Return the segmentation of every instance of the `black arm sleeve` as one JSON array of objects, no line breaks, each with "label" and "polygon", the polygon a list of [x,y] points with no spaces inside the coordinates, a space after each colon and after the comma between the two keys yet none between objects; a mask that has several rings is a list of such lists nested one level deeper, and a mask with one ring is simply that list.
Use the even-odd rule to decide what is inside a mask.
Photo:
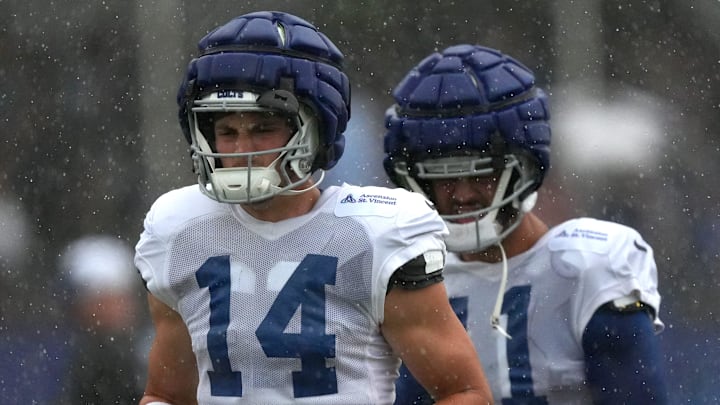
[{"label": "black arm sleeve", "polygon": [[420,289],[436,283],[440,283],[444,280],[441,269],[428,273],[426,272],[427,264],[425,260],[424,255],[420,255],[398,268],[390,278],[387,291],[389,293],[395,286],[405,289]]}]

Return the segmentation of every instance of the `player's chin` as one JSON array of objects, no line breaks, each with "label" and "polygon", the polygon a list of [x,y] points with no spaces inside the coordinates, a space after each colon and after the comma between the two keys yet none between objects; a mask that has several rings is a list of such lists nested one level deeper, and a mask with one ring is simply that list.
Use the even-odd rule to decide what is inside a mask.
[{"label": "player's chin", "polygon": [[465,218],[455,219],[450,222],[454,223],[459,224],[464,224],[471,223],[475,222],[481,218],[482,217],[469,217]]},{"label": "player's chin", "polygon": [[475,222],[481,219],[487,215],[487,213],[476,214],[479,211],[485,208],[477,205],[477,207],[464,207],[460,209],[455,210],[452,214],[454,216],[461,216],[458,218],[454,218],[451,222],[459,224],[463,224]]},{"label": "player's chin", "polygon": [[279,196],[272,196],[265,199],[259,201],[245,202],[240,203],[241,206],[249,207],[256,211],[270,210],[274,208],[271,201]]}]

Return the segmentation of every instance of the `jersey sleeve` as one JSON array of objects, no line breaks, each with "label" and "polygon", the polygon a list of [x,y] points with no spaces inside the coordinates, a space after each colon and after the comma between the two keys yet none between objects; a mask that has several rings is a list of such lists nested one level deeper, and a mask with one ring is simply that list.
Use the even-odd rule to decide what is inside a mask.
[{"label": "jersey sleeve", "polygon": [[[386,267],[394,271],[415,258],[431,251],[443,253],[441,259],[443,265],[446,252],[444,237],[449,234],[446,226],[435,209],[433,204],[420,194],[398,189],[401,198],[399,200],[400,205],[398,214],[395,218],[394,232],[386,233],[390,247],[397,247],[397,251],[387,259]],[[432,270],[437,270],[437,266],[431,266]],[[437,260],[431,260],[432,263],[437,264]]]},{"label": "jersey sleeve", "polygon": [[611,301],[624,302],[639,301],[652,308],[654,315],[654,328],[658,334],[664,327],[659,315],[661,297],[658,291],[657,270],[652,248],[635,229],[615,223],[585,218],[565,223],[554,230],[555,235],[549,244],[552,255],[552,267],[563,277],[577,279],[577,293],[570,297],[574,315],[575,335],[580,338],[587,324],[595,312],[603,305]]},{"label": "jersey sleeve", "polygon": [[380,187],[358,187],[345,185],[335,211],[336,216],[351,216],[363,223],[373,241],[373,315],[378,322],[382,322],[384,315],[384,301],[390,279],[396,270],[419,256],[424,256],[430,264],[425,268],[429,272],[441,271],[446,255],[444,239],[448,232],[447,228],[432,204],[420,194],[401,189],[391,189]]},{"label": "jersey sleeve", "polygon": [[197,186],[189,186],[169,192],[161,196],[155,201],[146,215],[143,225],[143,230],[136,245],[134,262],[142,277],[148,291],[167,305],[176,310],[179,297],[174,294],[170,284],[169,277],[171,270],[168,263],[170,251],[169,246],[170,241],[180,227],[194,216],[201,216],[209,210],[207,197],[202,196],[197,190]]},{"label": "jersey sleeve", "polygon": [[155,224],[155,220],[158,210],[162,211],[163,205],[156,202],[147,213],[143,223],[143,230],[135,249],[135,265],[140,273],[147,289],[152,294],[173,309],[177,310],[177,301],[169,288],[163,288],[167,284],[164,273],[162,271],[165,267],[167,250],[165,241],[156,233]]}]

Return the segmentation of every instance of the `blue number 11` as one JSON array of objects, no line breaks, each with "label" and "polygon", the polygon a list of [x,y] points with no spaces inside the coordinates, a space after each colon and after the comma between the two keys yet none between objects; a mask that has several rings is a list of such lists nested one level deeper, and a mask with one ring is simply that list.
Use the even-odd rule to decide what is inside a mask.
[{"label": "blue number 11", "polygon": [[[302,370],[292,372],[294,397],[305,397],[337,393],[337,380],[335,367],[326,367],[326,360],[335,357],[335,335],[326,335],[326,306],[325,285],[335,285],[338,258],[318,255],[308,255],[303,259],[287,281],[256,331],[256,335],[267,357],[301,358]],[[196,278],[201,288],[208,288],[210,295],[210,328],[207,338],[208,350],[213,366],[213,371],[208,371],[212,396],[242,396],[241,371],[232,371],[228,354],[227,331],[230,320],[230,256],[216,256],[208,259],[197,271]],[[299,307],[301,322],[300,333],[288,333],[284,331]]]}]

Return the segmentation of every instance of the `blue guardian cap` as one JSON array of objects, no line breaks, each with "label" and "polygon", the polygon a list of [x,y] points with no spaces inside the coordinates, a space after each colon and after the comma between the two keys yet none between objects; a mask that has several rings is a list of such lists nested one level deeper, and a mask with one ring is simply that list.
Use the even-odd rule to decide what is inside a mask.
[{"label": "blue guardian cap", "polygon": [[[330,39],[309,22],[290,14],[272,11],[251,13],[237,17],[207,34],[198,42],[199,56],[190,62],[177,94],[180,125],[187,140],[190,144],[196,173],[202,190],[212,198],[225,202],[251,202],[260,201],[284,192],[307,180],[312,173],[319,169],[327,170],[334,166],[343,153],[345,141],[344,134],[350,115],[350,88],[348,79],[343,70],[343,55]],[[254,178],[250,168],[222,168],[219,159],[221,155],[214,150],[214,136],[207,123],[211,113],[234,111],[270,111],[284,114],[297,123],[297,133],[291,138],[277,167],[281,174],[269,180],[263,177],[277,171],[273,168],[256,169]]]},{"label": "blue guardian cap", "polygon": [[[386,111],[385,154],[384,167],[391,179],[399,186],[429,195],[429,182],[434,179],[496,175],[499,179],[498,190],[492,206],[469,214],[443,216],[451,232],[447,249],[457,251],[480,251],[501,240],[518,225],[522,215],[532,209],[536,199],[536,191],[540,186],[549,167],[551,132],[549,122],[550,115],[546,93],[536,87],[533,72],[515,59],[494,49],[472,45],[457,45],[426,57],[406,75],[392,92],[396,103]],[[515,210],[510,223],[496,220],[499,209]],[[467,218],[474,218],[474,222],[468,223]]]}]

